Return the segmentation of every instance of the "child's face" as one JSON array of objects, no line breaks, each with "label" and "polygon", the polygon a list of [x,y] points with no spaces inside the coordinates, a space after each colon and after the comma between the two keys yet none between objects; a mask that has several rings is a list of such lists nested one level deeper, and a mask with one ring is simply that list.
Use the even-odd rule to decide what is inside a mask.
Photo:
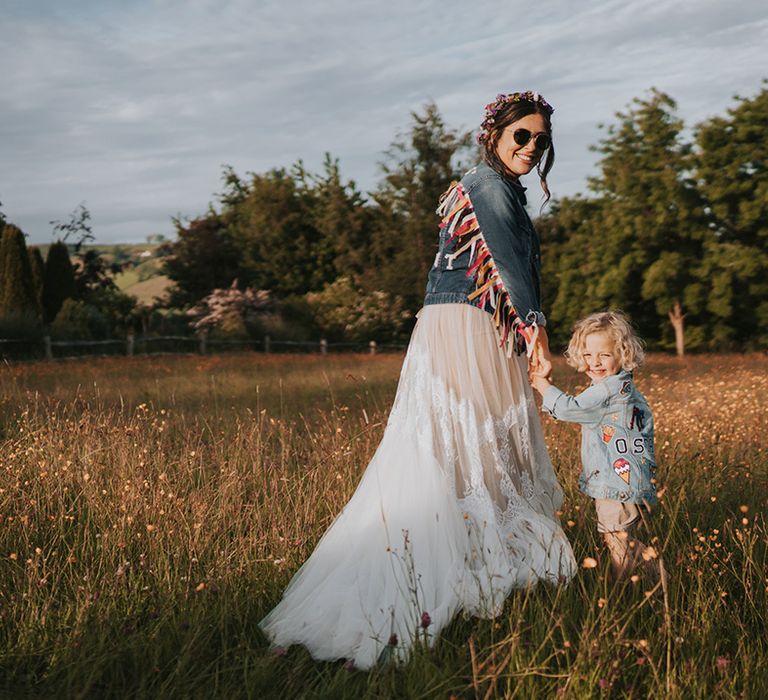
[{"label": "child's face", "polygon": [[606,332],[595,332],[586,336],[583,358],[587,366],[585,371],[594,383],[598,383],[622,369],[616,356],[614,339]]}]

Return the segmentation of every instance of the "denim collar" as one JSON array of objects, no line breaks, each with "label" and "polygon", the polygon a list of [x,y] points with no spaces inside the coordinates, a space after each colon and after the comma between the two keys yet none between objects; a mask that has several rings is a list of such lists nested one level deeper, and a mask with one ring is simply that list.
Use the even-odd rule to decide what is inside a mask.
[{"label": "denim collar", "polygon": [[527,188],[520,183],[518,179],[512,178],[499,173],[484,160],[482,160],[480,165],[497,174],[501,177],[504,182],[511,186],[511,187],[523,205],[527,205],[527,199],[525,193]]}]

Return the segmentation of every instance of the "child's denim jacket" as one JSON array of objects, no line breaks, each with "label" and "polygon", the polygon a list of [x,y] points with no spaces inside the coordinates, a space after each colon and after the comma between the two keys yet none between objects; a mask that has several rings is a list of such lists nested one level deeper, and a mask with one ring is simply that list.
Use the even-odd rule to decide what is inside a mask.
[{"label": "child's denim jacket", "polygon": [[623,370],[573,397],[552,386],[544,393],[542,410],[559,420],[580,423],[582,427],[582,472],[578,481],[581,491],[590,497],[617,500],[624,502],[655,504],[657,500],[655,482],[654,431],[652,413],[644,397],[635,386],[631,373]]},{"label": "child's denim jacket", "polygon": [[454,182],[442,198],[437,212],[441,217],[439,244],[432,269],[429,273],[424,304],[465,303],[474,305],[492,314],[503,345],[510,351],[515,344],[520,352],[526,343],[530,349],[537,327],[546,325],[546,319],[540,309],[540,246],[539,239],[526,211],[524,188],[516,181],[503,177],[484,162],[467,172],[460,182]]}]

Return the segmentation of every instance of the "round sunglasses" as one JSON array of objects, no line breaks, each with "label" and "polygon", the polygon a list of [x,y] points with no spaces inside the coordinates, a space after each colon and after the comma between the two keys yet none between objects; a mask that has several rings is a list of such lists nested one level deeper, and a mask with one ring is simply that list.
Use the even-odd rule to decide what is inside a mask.
[{"label": "round sunglasses", "polygon": [[543,133],[539,133],[534,136],[530,130],[523,128],[518,128],[513,133],[513,139],[520,147],[527,145],[532,137],[534,141],[534,146],[537,151],[543,151],[550,147],[552,141],[550,135]]}]

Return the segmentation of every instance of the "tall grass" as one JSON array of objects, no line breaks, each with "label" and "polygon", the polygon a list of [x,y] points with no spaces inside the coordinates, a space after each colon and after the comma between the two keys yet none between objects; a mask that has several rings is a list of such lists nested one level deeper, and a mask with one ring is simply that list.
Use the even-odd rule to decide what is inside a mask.
[{"label": "tall grass", "polygon": [[[361,673],[338,663],[315,663],[301,647],[280,658],[270,654],[256,623],[279,599],[281,591],[351,494],[382,434],[402,357],[396,356],[264,357],[244,356],[111,359],[6,366],[0,374],[0,470],[0,691],[9,697],[307,697],[312,698],[455,697],[761,697],[768,680],[766,621],[768,587],[766,413],[768,406],[768,360],[762,356],[719,356],[680,361],[654,356],[638,381],[655,411],[662,497],[647,537],[663,558],[671,576],[666,595],[643,578],[619,586],[610,582],[607,559],[597,539],[590,503],[574,487],[579,468],[577,427],[543,421],[550,451],[567,495],[561,518],[579,559],[596,558],[598,567],[584,569],[569,586],[541,586],[513,593],[496,620],[455,619],[433,649],[417,648],[409,664]],[[555,380],[572,389],[578,378],[559,364]]]}]

